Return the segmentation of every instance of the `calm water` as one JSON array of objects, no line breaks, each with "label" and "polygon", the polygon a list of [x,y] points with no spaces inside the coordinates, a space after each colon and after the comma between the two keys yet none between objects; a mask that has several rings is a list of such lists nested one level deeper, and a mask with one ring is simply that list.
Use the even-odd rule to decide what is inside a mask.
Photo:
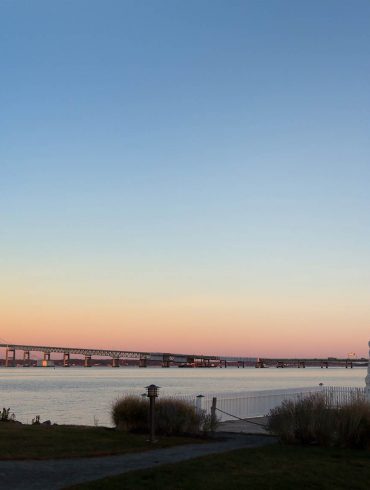
[{"label": "calm water", "polygon": [[362,388],[365,384],[366,368],[356,368],[352,369],[336,368],[323,369],[315,368],[297,369],[293,368],[279,369],[274,368],[264,369],[247,368],[203,369],[121,368],[117,369],[93,367],[88,369],[84,368],[0,368],[1,399],[0,406],[10,407],[17,419],[23,422],[30,422],[35,415],[40,415],[42,420],[49,419],[53,422],[92,425],[96,422],[100,425],[110,425],[109,413],[112,402],[121,395],[128,392],[142,393],[148,384],[155,383],[161,387],[160,395],[234,392],[316,386],[321,382],[328,386],[357,386]]}]

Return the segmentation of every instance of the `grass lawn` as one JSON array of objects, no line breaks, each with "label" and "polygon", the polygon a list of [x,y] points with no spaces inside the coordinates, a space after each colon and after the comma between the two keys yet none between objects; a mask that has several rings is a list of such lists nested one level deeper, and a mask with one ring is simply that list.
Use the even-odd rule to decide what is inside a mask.
[{"label": "grass lawn", "polygon": [[209,456],[182,463],[162,466],[153,470],[137,471],[117,477],[103,479],[96,482],[72,487],[74,490],[93,489],[126,490],[137,490],[150,488],[154,490],[239,490],[243,489],[304,490],[370,490],[370,451],[328,449],[272,445],[256,449],[245,449],[214,456]]},{"label": "grass lawn", "polygon": [[[148,437],[144,435],[138,435],[128,434],[112,429],[100,427],[64,426],[21,425],[0,422],[0,459],[43,459],[88,456],[99,456],[113,454],[135,452],[148,450],[153,448],[147,441]],[[155,447],[165,447],[188,443],[201,442],[201,440],[187,437],[162,437]]]}]

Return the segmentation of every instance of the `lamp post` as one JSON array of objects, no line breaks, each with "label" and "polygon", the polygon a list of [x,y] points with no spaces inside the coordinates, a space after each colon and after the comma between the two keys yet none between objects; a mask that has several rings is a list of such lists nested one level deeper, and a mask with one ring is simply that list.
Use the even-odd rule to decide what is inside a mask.
[{"label": "lamp post", "polygon": [[150,385],[146,387],[147,391],[147,398],[148,396],[150,402],[149,411],[150,433],[150,442],[152,443],[156,442],[155,439],[155,400],[158,395],[159,386],[157,386],[153,384]]}]

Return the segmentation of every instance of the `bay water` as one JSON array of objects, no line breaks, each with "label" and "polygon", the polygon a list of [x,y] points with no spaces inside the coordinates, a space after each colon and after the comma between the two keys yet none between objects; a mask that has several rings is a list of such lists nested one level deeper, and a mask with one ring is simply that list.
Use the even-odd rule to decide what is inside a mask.
[{"label": "bay water", "polygon": [[153,383],[160,386],[160,396],[173,395],[184,395],[213,394],[231,392],[243,392],[261,390],[296,388],[318,386],[320,382],[327,386],[342,386],[361,387],[365,386],[366,368],[345,369],[341,367],[317,368],[289,368],[279,369],[273,368],[263,369],[230,367],[226,368],[197,368],[193,369],[124,367],[116,369],[107,367],[75,368],[21,368],[0,368],[0,408],[7,407],[22,422],[30,423],[35,416],[39,414],[42,421],[47,419],[60,424],[111,425],[110,412],[112,404],[119,397],[128,393],[145,394],[145,387]]}]

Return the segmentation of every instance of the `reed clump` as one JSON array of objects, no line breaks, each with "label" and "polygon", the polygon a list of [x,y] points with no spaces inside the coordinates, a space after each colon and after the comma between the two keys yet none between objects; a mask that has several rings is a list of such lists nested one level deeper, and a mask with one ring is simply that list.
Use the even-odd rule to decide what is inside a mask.
[{"label": "reed clump", "polygon": [[296,401],[286,400],[278,407],[271,410],[268,416],[267,428],[269,432],[278,436],[281,442],[289,444],[304,444],[336,447],[359,448],[370,448],[370,403],[359,397],[353,397],[348,403],[341,407],[335,407],[331,406],[324,394],[314,394]]},{"label": "reed clump", "polygon": [[145,433],[148,429],[148,405],[147,400],[137,396],[127,395],[115,401],[113,405],[111,414],[113,422],[117,429],[127,432],[140,433]]},{"label": "reed clump", "polygon": [[[170,436],[173,435],[201,434],[214,429],[210,421],[210,417],[203,412],[198,412],[193,405],[186,401],[168,398],[161,398],[156,400],[155,411],[155,425],[157,434]],[[149,431],[149,406],[148,399],[142,397],[127,395],[117,400],[112,407],[112,419],[115,426],[120,430],[128,432],[144,433]]]},{"label": "reed clump", "polygon": [[370,402],[358,398],[351,401],[351,403],[342,407],[339,412],[337,419],[337,444],[342,447],[359,448],[370,448]]},{"label": "reed clump", "polygon": [[167,435],[194,434],[198,434],[203,431],[204,421],[204,414],[197,412],[194,406],[183,400],[169,399],[164,398],[158,401],[156,414],[157,418],[157,429],[160,434]]}]

